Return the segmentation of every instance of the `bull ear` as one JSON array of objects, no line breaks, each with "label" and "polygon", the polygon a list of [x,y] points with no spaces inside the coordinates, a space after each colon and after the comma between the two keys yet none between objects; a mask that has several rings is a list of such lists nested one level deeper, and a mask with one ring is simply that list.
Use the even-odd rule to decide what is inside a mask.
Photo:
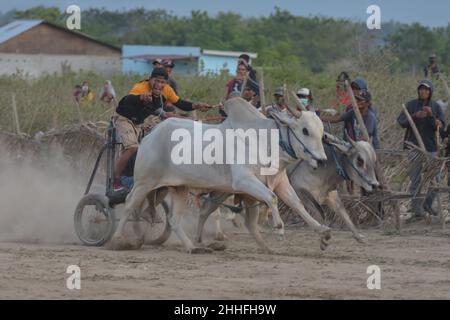
[{"label": "bull ear", "polygon": [[276,121],[283,124],[288,126],[291,127],[295,126],[297,123],[296,118],[290,117],[285,113],[273,112],[270,113],[270,114],[274,119]]}]

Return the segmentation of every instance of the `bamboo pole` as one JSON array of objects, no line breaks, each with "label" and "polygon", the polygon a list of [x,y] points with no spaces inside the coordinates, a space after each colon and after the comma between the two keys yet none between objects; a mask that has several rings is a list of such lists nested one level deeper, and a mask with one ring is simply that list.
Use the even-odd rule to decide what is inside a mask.
[{"label": "bamboo pole", "polygon": [[81,111],[80,105],[78,101],[77,102],[75,98],[74,101],[77,111],[79,118],[80,123],[83,123],[84,122]]},{"label": "bamboo pole", "polygon": [[290,102],[290,101],[288,93],[286,81],[283,85],[283,89],[285,98],[285,102],[287,105],[288,107]]},{"label": "bamboo pole", "polygon": [[13,115],[15,126],[15,130],[18,135],[21,135],[21,130],[19,120],[16,103],[15,94],[16,93],[12,93],[12,105]]},{"label": "bamboo pole", "polygon": [[365,125],[361,114],[357,105],[357,103],[354,95],[348,80],[345,80],[345,83],[347,91],[351,99],[352,104],[355,115],[362,132],[363,138],[365,140],[369,142],[370,142],[370,138],[367,129]]},{"label": "bamboo pole", "polygon": [[447,102],[448,101],[450,101],[450,88],[449,88],[447,80],[444,74],[442,72],[439,76],[442,81],[447,92],[448,98]]},{"label": "bamboo pole", "polygon": [[246,76],[245,77],[242,85],[241,90],[240,96],[243,97],[243,95],[245,88],[247,85],[248,78],[249,74],[249,72],[246,72]]},{"label": "bamboo pole", "polygon": [[402,105],[402,109],[405,115],[414,134],[418,143],[419,147],[424,151],[426,151],[426,149],[422,139],[414,122],[412,118],[405,105],[403,103]]},{"label": "bamboo pole", "polygon": [[263,113],[266,114],[266,105],[265,94],[264,79],[263,68],[259,66],[258,71],[260,74],[259,92],[260,96],[260,102],[262,110]]}]

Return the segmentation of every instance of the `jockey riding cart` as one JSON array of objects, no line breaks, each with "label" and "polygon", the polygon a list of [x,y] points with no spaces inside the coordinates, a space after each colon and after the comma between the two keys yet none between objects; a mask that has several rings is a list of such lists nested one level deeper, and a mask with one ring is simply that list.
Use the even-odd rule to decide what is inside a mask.
[{"label": "jockey riding cart", "polygon": [[[87,186],[84,194],[77,206],[75,210],[74,219],[75,230],[77,235],[83,244],[89,246],[100,246],[106,243],[112,236],[116,229],[119,218],[116,213],[116,210],[122,210],[127,196],[130,191],[131,187],[122,189],[118,191],[114,191],[113,185],[114,179],[114,165],[118,151],[122,144],[118,139],[116,128],[111,120],[107,132],[107,140],[105,144],[101,149],[97,158]],[[156,207],[155,213],[144,214],[148,207],[146,200],[138,219],[129,219],[128,222],[138,222],[146,225],[145,244],[158,245],[163,244],[169,237],[171,233],[169,221],[169,212],[168,205],[164,201]],[[104,192],[91,192],[91,188],[98,170],[106,150],[106,187]],[[134,158],[129,165],[134,166]],[[132,177],[124,177],[125,178],[132,181]]]}]

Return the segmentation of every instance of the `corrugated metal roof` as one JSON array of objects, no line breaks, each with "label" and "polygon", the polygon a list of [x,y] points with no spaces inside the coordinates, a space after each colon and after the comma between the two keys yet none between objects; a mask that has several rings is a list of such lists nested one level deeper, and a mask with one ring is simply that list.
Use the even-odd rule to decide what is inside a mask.
[{"label": "corrugated metal roof", "polygon": [[257,58],[257,53],[246,52],[236,51],[229,51],[211,50],[203,49],[202,51],[203,55],[223,56],[224,57],[238,57],[242,54],[248,54],[250,58],[254,59]]},{"label": "corrugated metal roof", "polygon": [[111,48],[118,51],[122,51],[120,48],[96,39],[88,35],[84,34],[80,32],[76,32],[49,22],[44,20],[16,20],[0,28],[0,43],[6,42],[8,40],[42,23],[64,31],[92,41],[96,42],[100,44]]},{"label": "corrugated metal roof", "polygon": [[1,27],[0,28],[0,43],[6,42],[8,40],[34,27],[42,23],[44,21],[42,20],[16,20],[12,22]]},{"label": "corrugated metal roof", "polygon": [[176,55],[185,56],[200,57],[201,53],[201,47],[192,47],[170,46],[163,46],[141,45],[123,45],[122,50],[123,56],[126,57],[140,55],[144,55],[167,56]]},{"label": "corrugated metal roof", "polygon": [[141,60],[148,61],[153,61],[157,59],[166,60],[188,60],[196,57],[191,56],[175,55],[151,55],[145,54],[143,55],[139,55],[123,57],[123,59]]}]

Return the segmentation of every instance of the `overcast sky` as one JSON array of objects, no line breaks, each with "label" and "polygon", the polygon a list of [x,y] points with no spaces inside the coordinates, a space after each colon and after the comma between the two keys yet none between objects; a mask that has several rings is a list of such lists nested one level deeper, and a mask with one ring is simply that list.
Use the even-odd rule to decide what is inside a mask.
[{"label": "overcast sky", "polygon": [[341,18],[348,18],[356,20],[365,21],[369,15],[365,11],[370,4],[380,5],[382,22],[392,20],[405,23],[418,22],[430,26],[447,26],[450,20],[450,0],[326,0],[206,0],[128,0],[124,1],[114,0],[16,0],[0,0],[0,9],[3,13],[12,9],[26,9],[38,5],[57,6],[63,9],[72,4],[80,5],[81,9],[92,7],[104,7],[111,10],[131,9],[138,7],[144,7],[148,9],[165,9],[177,15],[189,15],[191,10],[205,10],[213,15],[220,11],[231,11],[239,13],[245,16],[258,16],[270,14],[275,6],[288,10],[293,14],[303,16],[318,15]]}]

